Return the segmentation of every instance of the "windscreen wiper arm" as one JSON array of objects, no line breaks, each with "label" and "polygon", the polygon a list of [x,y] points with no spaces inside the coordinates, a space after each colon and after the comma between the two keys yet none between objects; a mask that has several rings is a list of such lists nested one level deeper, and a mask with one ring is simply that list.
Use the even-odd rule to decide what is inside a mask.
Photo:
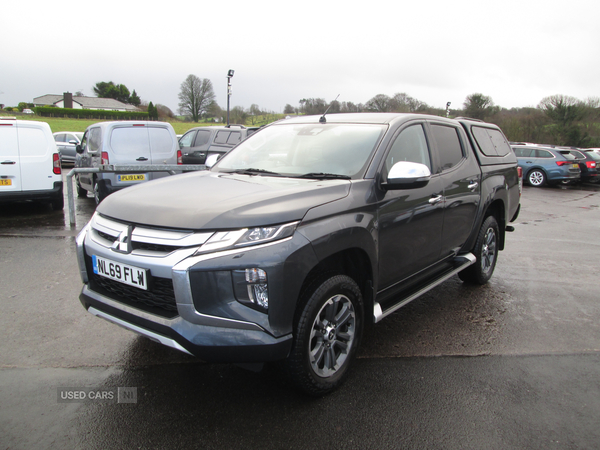
[{"label": "windscreen wiper arm", "polygon": [[252,168],[244,168],[242,169],[238,169],[224,172],[224,173],[231,174],[238,174],[253,175],[262,174],[278,176],[282,176],[282,175],[276,172],[274,172],[262,169]]},{"label": "windscreen wiper arm", "polygon": [[319,179],[347,179],[347,180],[351,179],[351,177],[346,175],[330,173],[323,173],[311,172],[313,173],[309,173],[297,176],[294,176],[294,178],[298,178]]}]

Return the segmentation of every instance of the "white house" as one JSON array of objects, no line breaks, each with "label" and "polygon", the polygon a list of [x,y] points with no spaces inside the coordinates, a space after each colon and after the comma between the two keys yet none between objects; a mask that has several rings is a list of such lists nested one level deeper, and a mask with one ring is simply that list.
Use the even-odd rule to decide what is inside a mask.
[{"label": "white house", "polygon": [[135,112],[140,110],[136,107],[132,105],[123,103],[117,100],[109,98],[90,97],[82,96],[73,96],[72,93],[67,92],[62,95],[55,95],[49,94],[34,98],[33,102],[35,106],[54,106],[60,108],[87,109],[95,110],[126,111]]}]

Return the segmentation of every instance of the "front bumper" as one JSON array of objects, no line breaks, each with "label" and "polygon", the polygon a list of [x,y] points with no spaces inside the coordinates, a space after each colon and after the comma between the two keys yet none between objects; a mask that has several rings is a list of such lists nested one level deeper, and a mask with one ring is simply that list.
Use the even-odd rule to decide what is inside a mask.
[{"label": "front bumper", "polygon": [[249,363],[275,361],[285,358],[290,351],[292,340],[290,335],[276,338],[263,331],[219,327],[206,325],[192,324],[186,321],[181,316],[171,319],[166,319],[143,312],[120,304],[91,290],[85,285],[80,296],[80,301],[88,312],[165,345],[195,356],[208,362]]},{"label": "front bumper", "polygon": [[[88,224],[77,238],[77,251],[81,274],[84,284],[80,297],[83,306],[91,313],[171,347],[191,354],[210,362],[254,363],[285,359],[291,349],[293,318],[301,284],[315,257],[312,247],[299,232],[292,237],[266,244],[193,256],[197,247],[183,247],[157,258],[155,249],[145,249],[125,254],[114,251],[106,239],[106,233],[99,233]],[[259,267],[267,271],[269,283],[269,308],[268,313],[241,303],[234,281],[236,272],[253,267]],[[148,269],[151,279],[148,292],[107,280],[94,273],[91,255],[97,255],[120,263]],[[116,223],[108,221],[104,232]],[[146,230],[139,235],[151,234]]]},{"label": "front bumper", "polygon": [[53,201],[63,199],[63,181],[54,181],[52,189],[30,191],[26,190],[20,191],[9,191],[0,193],[0,202],[27,201],[25,200],[48,201]]}]

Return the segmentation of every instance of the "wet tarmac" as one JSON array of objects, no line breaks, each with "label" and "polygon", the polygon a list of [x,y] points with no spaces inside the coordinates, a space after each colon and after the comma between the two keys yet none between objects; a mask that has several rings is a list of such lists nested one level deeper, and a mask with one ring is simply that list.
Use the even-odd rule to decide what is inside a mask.
[{"label": "wet tarmac", "polygon": [[[598,273],[600,245],[600,187],[590,185],[564,188],[524,188],[521,212],[489,284],[480,288],[464,285],[455,277],[366,331],[357,363],[344,387],[323,399],[309,399],[291,390],[275,367],[256,374],[234,366],[206,364],[89,315],[77,300],[81,284],[77,270],[74,237],[94,211],[94,199],[76,199],[77,226],[69,227],[68,211],[53,211],[45,204],[0,205],[0,302],[4,313],[0,317],[0,448],[415,448],[597,448],[600,441],[600,311]],[[61,402],[58,389],[109,391],[120,388],[136,388],[135,404],[112,401]]]}]

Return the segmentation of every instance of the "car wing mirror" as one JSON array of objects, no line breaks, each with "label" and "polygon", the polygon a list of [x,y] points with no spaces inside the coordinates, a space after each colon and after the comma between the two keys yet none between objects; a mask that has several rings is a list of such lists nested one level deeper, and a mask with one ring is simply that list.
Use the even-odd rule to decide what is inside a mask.
[{"label": "car wing mirror", "polygon": [[419,163],[404,161],[400,161],[393,165],[388,174],[387,180],[382,183],[382,187],[387,190],[404,189],[411,189],[423,187],[427,185],[431,178],[431,173],[429,167],[423,164]]},{"label": "car wing mirror", "polygon": [[77,144],[76,147],[76,153],[81,154],[83,153],[83,149],[81,145],[79,144]]}]

